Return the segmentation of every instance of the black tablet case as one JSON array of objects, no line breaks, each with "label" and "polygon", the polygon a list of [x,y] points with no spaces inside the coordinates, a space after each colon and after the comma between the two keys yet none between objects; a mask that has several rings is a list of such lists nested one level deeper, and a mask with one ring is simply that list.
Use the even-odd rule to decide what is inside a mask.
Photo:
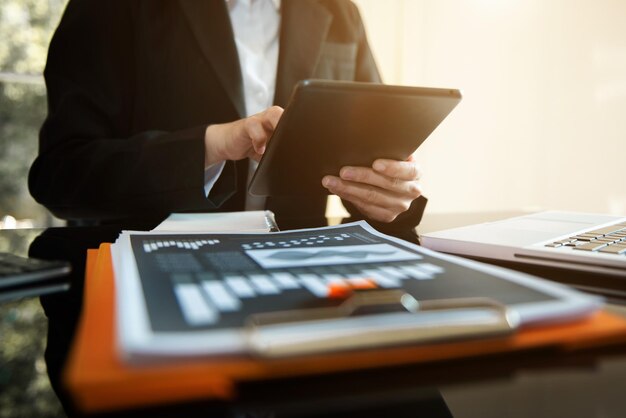
[{"label": "black tablet case", "polygon": [[461,100],[461,93],[455,89],[396,86],[368,83],[315,80],[304,80],[298,84],[258,166],[249,188],[250,194],[263,196],[320,194],[325,189],[320,185],[323,175],[338,175],[340,168],[347,165],[356,166],[369,166],[378,158],[404,160],[412,154]]}]

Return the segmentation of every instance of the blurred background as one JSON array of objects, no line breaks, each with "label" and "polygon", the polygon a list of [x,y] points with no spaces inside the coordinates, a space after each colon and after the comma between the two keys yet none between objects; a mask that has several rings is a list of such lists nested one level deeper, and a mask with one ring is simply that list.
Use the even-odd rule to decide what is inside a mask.
[{"label": "blurred background", "polygon": [[[461,88],[465,99],[416,153],[424,171],[423,184],[430,201],[427,213],[482,212],[556,209],[626,214],[626,116],[626,2],[619,0],[448,0],[355,0],[364,18],[370,42],[386,83],[408,85]],[[26,185],[27,170],[36,153],[38,129],[44,119],[46,107],[42,73],[49,41],[67,0],[0,0],[0,173],[0,227],[49,225],[59,223],[29,197]]]},{"label": "blurred background", "polygon": [[46,113],[46,94],[42,74],[46,58],[48,44],[62,13],[67,0],[0,0],[0,73],[0,228],[46,226],[59,223],[44,208],[34,202],[27,189],[27,173],[38,149],[38,132]]},{"label": "blurred background", "polygon": [[619,0],[403,0],[355,0],[363,16],[370,41],[386,83],[460,88],[464,95],[463,101],[416,153],[424,171],[423,184],[430,200],[427,213],[555,209],[626,214],[626,24],[626,2]]},{"label": "blurred background", "polygon": [[[61,223],[30,197],[27,187],[27,175],[29,167],[37,152],[38,132],[46,114],[46,95],[42,75],[49,41],[67,0],[0,0],[0,229],[28,228],[34,226],[56,225]],[[61,406],[50,386],[43,355],[46,343],[47,320],[37,298],[0,303],[0,418],[34,417],[47,418],[64,416]],[[0,251],[9,251],[21,255],[27,255],[29,245],[36,233],[26,229],[18,229],[0,234]]]}]

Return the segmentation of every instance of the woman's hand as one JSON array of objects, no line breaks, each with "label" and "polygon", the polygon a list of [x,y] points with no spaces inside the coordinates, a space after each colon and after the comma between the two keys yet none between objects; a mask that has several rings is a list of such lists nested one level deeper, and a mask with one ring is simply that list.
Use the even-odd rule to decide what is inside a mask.
[{"label": "woman's hand", "polygon": [[231,160],[239,160],[248,157],[258,161],[264,152],[268,141],[277,125],[284,110],[278,106],[272,106],[264,111],[240,120],[228,123],[208,126],[205,132],[205,168],[220,161]]},{"label": "woman's hand", "polygon": [[354,204],[361,213],[370,219],[383,222],[392,222],[399,215],[409,209],[412,202],[420,196],[422,192],[419,180],[421,173],[418,165],[411,156],[405,161],[382,159],[375,160],[371,167],[342,167],[339,177],[327,175],[322,180],[322,185],[332,193]]}]

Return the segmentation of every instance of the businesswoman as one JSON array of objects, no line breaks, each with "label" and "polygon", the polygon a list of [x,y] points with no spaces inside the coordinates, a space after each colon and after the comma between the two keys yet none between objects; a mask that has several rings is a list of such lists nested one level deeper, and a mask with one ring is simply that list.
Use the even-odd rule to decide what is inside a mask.
[{"label": "businesswoman", "polygon": [[[274,211],[282,229],[325,225],[326,196],[319,193],[297,198],[271,197],[261,203],[246,194],[246,185],[255,160],[259,159],[296,82],[310,78],[381,82],[357,8],[348,0],[212,0],[208,1],[90,0],[71,0],[51,43],[45,73],[50,110],[40,133],[40,153],[30,170],[29,185],[33,197],[60,218],[101,223],[140,218],[157,222],[172,211],[231,211],[263,207]],[[377,160],[372,167],[344,167],[339,174],[319,179],[328,192],[341,196],[353,219],[365,219],[381,230],[412,240],[426,203],[420,192],[418,165],[411,159],[405,161]]]}]

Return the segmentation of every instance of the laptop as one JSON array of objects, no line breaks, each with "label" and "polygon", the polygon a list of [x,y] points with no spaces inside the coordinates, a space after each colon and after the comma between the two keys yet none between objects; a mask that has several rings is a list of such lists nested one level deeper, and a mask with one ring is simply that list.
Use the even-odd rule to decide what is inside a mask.
[{"label": "laptop", "polygon": [[474,258],[496,260],[540,266],[552,267],[602,275],[610,275],[620,279],[621,289],[626,289],[626,217],[596,214],[555,211],[547,211],[498,221],[473,225],[428,233],[421,236],[422,245],[433,250]]}]

